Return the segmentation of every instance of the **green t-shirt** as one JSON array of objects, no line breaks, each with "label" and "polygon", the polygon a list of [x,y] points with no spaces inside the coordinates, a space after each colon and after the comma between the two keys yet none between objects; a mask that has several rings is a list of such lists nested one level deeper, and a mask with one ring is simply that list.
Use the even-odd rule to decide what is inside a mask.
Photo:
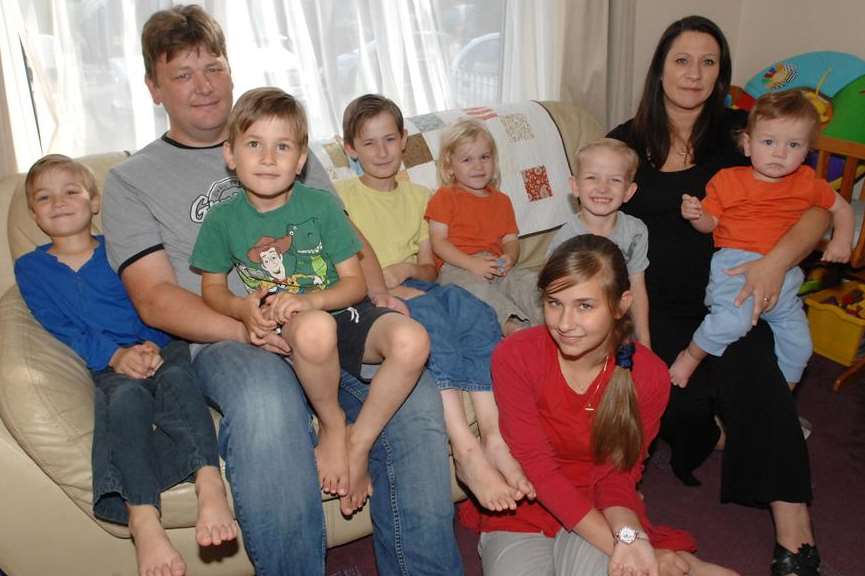
[{"label": "green t-shirt", "polygon": [[248,291],[252,292],[262,287],[273,290],[285,290],[296,293],[327,288],[339,279],[335,265],[356,254],[363,247],[337,200],[332,194],[295,182],[289,201],[280,208],[264,213],[259,212],[250,204],[246,193],[240,193],[210,209],[200,229],[190,261],[191,266],[205,272],[226,273],[234,266]]}]

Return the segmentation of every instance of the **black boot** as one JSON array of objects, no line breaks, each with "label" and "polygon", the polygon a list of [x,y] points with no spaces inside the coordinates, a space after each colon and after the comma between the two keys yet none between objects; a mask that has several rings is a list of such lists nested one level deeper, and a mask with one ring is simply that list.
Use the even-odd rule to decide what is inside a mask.
[{"label": "black boot", "polygon": [[820,572],[820,556],[816,546],[808,544],[802,544],[796,554],[790,551],[776,542],[771,567],[771,576],[787,576],[793,574],[800,576],[819,576]]}]

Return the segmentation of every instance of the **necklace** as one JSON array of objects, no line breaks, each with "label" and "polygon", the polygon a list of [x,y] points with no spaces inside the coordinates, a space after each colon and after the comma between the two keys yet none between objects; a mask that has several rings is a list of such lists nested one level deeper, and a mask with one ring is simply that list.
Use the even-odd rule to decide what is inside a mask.
[{"label": "necklace", "polygon": [[592,404],[593,399],[599,388],[603,374],[607,371],[610,355],[608,354],[605,359],[603,367],[601,372],[596,379],[595,385],[591,391],[587,395],[587,402],[584,410],[588,412],[594,412],[596,408]]}]

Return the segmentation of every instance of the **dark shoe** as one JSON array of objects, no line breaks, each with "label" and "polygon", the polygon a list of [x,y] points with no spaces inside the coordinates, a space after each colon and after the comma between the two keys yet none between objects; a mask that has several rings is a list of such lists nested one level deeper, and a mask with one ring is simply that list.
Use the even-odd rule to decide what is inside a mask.
[{"label": "dark shoe", "polygon": [[791,575],[804,576],[819,576],[820,572],[820,558],[819,553],[816,547],[809,544],[802,544],[797,553],[793,553],[776,542],[771,567],[771,576],[787,576]]}]

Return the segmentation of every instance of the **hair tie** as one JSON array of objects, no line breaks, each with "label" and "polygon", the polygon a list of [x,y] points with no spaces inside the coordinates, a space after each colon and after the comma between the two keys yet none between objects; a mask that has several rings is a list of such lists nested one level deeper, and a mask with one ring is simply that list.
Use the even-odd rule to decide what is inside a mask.
[{"label": "hair tie", "polygon": [[616,352],[616,365],[622,368],[629,370],[633,367],[633,356],[635,349],[634,343],[629,342],[621,345]]}]

